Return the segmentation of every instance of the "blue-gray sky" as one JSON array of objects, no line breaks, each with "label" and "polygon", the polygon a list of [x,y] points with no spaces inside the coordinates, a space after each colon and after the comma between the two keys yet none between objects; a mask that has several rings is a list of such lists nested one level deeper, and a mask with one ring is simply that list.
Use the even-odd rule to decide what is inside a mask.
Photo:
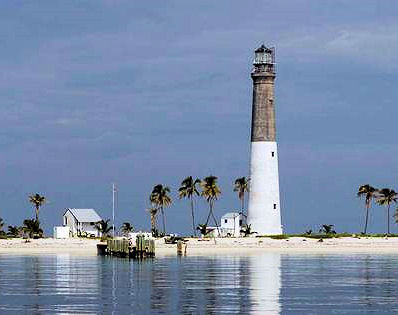
[{"label": "blue-gray sky", "polygon": [[[65,207],[94,207],[105,217],[111,217],[111,182],[119,185],[117,222],[131,221],[138,228],[150,227],[146,210],[150,190],[154,184],[162,183],[172,188],[174,198],[180,181],[187,175],[202,177],[213,174],[218,176],[223,195],[216,205],[217,216],[240,206],[231,185],[236,177],[248,174],[251,104],[251,83],[250,74],[253,50],[262,43],[276,46],[277,55],[276,108],[283,224],[287,232],[300,232],[323,223],[335,224],[338,231],[358,231],[363,221],[363,203],[354,196],[358,186],[365,183],[398,189],[396,122],[398,114],[398,21],[398,3],[394,1],[148,1],[8,1],[0,3],[0,107],[0,214],[8,223],[19,224],[34,213],[27,200],[28,194],[38,192],[47,196],[49,203],[42,208],[41,217],[48,232],[53,224],[59,224]],[[189,204],[176,199],[167,213],[167,227],[171,231],[190,232]],[[386,211],[380,207],[373,207],[369,231],[385,231]],[[202,221],[207,212],[206,204],[199,201],[197,212]]]}]

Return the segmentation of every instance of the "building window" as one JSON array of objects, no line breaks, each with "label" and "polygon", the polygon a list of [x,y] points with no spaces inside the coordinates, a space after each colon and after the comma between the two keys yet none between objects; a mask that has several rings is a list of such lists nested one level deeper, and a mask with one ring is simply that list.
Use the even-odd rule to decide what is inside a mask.
[{"label": "building window", "polygon": [[243,224],[242,220],[239,220],[239,226],[242,226],[242,222]]},{"label": "building window", "polygon": [[225,218],[224,223],[227,223],[229,221],[226,219]]},{"label": "building window", "polygon": [[273,158],[275,154],[274,153],[273,151],[271,154]]},{"label": "building window", "polygon": [[274,204],[273,207],[275,210],[277,205],[275,204]]},{"label": "building window", "polygon": [[64,217],[65,226],[66,225],[68,224],[67,219],[67,217]]}]

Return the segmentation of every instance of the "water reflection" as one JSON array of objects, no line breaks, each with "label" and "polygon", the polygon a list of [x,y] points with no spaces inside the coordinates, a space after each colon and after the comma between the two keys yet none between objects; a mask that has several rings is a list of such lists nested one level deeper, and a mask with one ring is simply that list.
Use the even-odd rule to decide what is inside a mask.
[{"label": "water reflection", "polygon": [[113,314],[120,313],[189,314],[250,313],[253,309],[260,312],[264,310],[273,310],[275,315],[279,311],[278,300],[280,284],[280,255],[265,255],[258,257],[231,256],[166,258],[141,261],[131,261],[124,259],[101,257],[81,258],[68,255],[57,255],[55,256],[0,256],[0,310],[18,310],[38,314],[49,311],[65,313],[98,312]]},{"label": "water reflection", "polygon": [[278,253],[269,253],[259,256],[254,256],[250,257],[251,294],[252,304],[253,302],[252,313],[255,314],[280,314],[281,308],[279,298],[281,286],[281,255]]},{"label": "water reflection", "polygon": [[250,256],[172,257],[141,261],[104,257],[93,257],[85,258],[66,255],[48,256],[0,256],[0,313],[17,312],[39,314],[53,312],[57,313],[154,314],[276,314],[318,313],[343,312],[392,312],[398,310],[398,301],[395,297],[398,286],[398,256],[358,255],[347,256],[317,255],[280,255],[273,252]]}]

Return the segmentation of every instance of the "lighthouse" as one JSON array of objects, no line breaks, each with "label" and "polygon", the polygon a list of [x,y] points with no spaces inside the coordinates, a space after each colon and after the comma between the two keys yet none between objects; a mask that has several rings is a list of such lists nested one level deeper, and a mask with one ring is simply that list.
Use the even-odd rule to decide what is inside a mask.
[{"label": "lighthouse", "polygon": [[275,70],[275,50],[262,45],[255,52],[253,68],[251,75],[253,82],[252,118],[251,133],[250,183],[249,199],[247,223],[251,225],[251,230],[258,233],[256,235],[273,235],[282,234],[278,166],[278,157],[276,137],[274,92]]}]

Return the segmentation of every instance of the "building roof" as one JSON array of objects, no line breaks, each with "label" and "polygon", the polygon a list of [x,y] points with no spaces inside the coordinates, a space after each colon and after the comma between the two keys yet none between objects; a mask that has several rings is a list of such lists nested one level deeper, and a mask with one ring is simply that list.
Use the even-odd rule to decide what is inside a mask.
[{"label": "building roof", "polygon": [[259,47],[259,48],[254,51],[257,53],[259,52],[272,53],[272,49],[268,48],[263,44]]},{"label": "building roof", "polygon": [[64,216],[67,211],[70,211],[74,217],[75,217],[78,222],[95,222],[95,223],[102,220],[102,219],[94,209],[81,209],[69,208],[65,210]]},{"label": "building roof", "polygon": [[239,216],[240,214],[237,212],[231,212],[224,214],[221,219],[230,218],[235,218]]}]

